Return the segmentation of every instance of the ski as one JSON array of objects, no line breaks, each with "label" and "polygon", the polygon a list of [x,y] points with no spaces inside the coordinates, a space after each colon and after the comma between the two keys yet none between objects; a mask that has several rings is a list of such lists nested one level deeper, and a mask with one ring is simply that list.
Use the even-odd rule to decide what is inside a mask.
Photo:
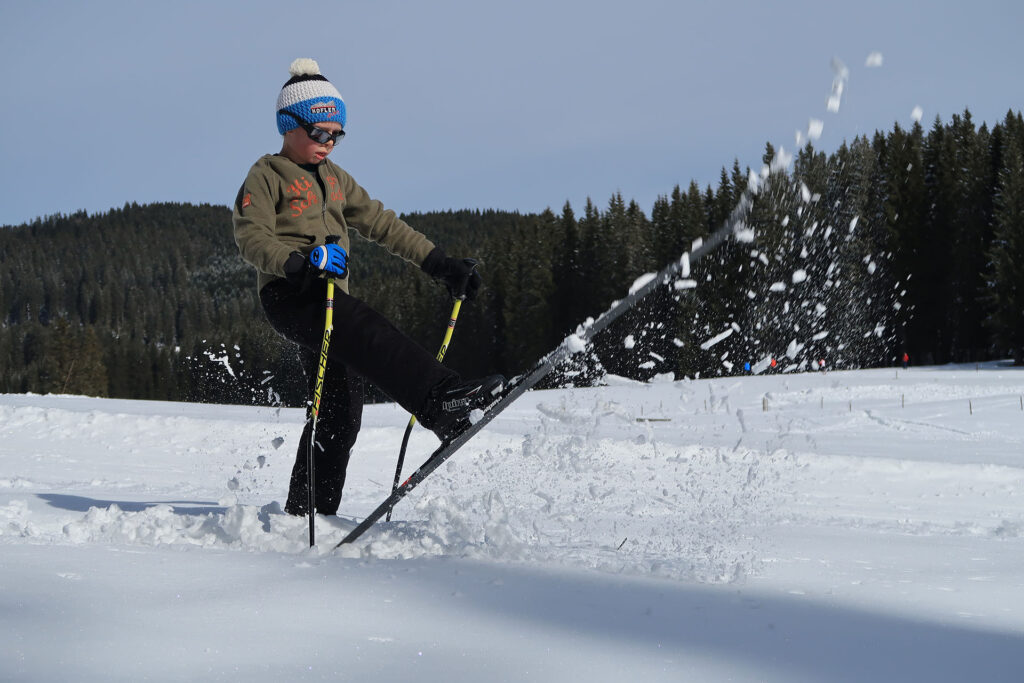
[{"label": "ski", "polygon": [[752,191],[748,188],[725,224],[706,239],[695,242],[692,250],[657,273],[638,280],[625,298],[614,302],[609,309],[596,320],[589,320],[578,328],[577,333],[568,337],[555,349],[540,359],[530,371],[509,381],[497,399],[485,408],[481,417],[452,439],[442,443],[416,471],[334,547],[336,548],[356,540],[386,514],[402,499],[520,396],[537,384],[571,356],[585,349],[590,340],[659,286],[667,286],[680,277],[689,277],[691,266],[716,249],[732,234],[740,232],[752,203]]}]

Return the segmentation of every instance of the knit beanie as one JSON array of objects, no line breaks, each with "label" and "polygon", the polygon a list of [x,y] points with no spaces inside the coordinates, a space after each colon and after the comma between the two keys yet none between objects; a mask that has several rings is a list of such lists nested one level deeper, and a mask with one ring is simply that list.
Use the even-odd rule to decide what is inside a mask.
[{"label": "knit beanie", "polygon": [[344,128],[346,121],[346,110],[344,102],[338,91],[320,72],[319,66],[314,59],[300,58],[292,62],[289,71],[292,77],[285,83],[277,99],[277,127],[282,135],[299,125],[295,118],[283,112],[289,112],[309,124],[321,122],[338,122]]}]

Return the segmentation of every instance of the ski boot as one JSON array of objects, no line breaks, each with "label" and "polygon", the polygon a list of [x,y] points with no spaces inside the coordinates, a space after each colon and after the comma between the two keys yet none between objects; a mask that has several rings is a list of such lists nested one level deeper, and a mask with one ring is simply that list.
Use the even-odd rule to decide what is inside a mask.
[{"label": "ski boot", "polygon": [[449,381],[443,382],[432,390],[428,398],[426,408],[418,418],[423,425],[435,433],[442,442],[450,441],[470,425],[470,414],[473,410],[485,408],[499,395],[505,385],[505,377],[499,374],[466,381]]}]

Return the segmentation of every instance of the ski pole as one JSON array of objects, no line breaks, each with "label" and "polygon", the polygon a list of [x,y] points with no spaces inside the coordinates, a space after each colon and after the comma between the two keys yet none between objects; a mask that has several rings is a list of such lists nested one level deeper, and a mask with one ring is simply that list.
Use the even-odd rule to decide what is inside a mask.
[{"label": "ski pole", "polygon": [[[462,304],[466,297],[464,284],[461,292],[455,299],[441,347],[436,357],[439,362],[443,361],[445,355],[451,340],[453,333]],[[396,491],[399,485],[406,452],[411,433],[416,421],[414,414],[408,422],[401,445],[393,484],[392,493]],[[469,274],[466,279],[466,284],[478,264],[475,259],[464,259],[465,264],[472,266]],[[391,520],[392,510],[389,509],[386,516],[386,522]]]},{"label": "ski pole", "polygon": [[[315,544],[315,465],[316,429],[328,356],[328,352],[333,325],[334,292],[335,282],[333,277],[327,279],[324,333],[319,358],[319,362],[312,404],[312,424],[307,459],[307,495],[309,544],[311,549]],[[338,240],[337,236],[329,236],[326,243],[332,243]]]}]

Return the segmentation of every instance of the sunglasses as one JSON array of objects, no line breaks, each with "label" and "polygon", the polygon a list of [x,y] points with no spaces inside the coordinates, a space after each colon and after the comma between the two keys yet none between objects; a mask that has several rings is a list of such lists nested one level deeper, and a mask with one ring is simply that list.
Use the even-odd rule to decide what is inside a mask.
[{"label": "sunglasses", "polygon": [[306,122],[293,113],[282,110],[281,112],[293,118],[305,131],[310,139],[320,144],[335,143],[346,135],[344,129],[334,132],[325,129],[319,128],[312,124]]}]

